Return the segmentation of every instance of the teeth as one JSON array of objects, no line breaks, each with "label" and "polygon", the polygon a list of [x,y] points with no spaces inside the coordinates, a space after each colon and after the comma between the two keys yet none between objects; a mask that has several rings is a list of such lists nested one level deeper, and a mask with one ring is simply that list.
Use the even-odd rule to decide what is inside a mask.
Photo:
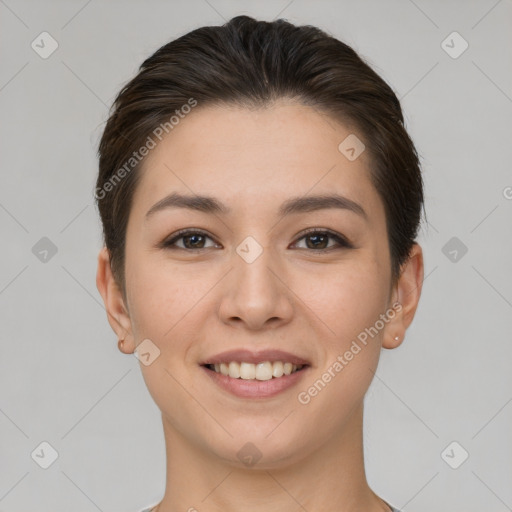
[{"label": "teeth", "polygon": [[257,364],[255,368],[255,378],[258,380],[268,380],[272,379],[273,375],[273,367],[272,363],[268,362],[263,362],[258,364]]},{"label": "teeth", "polygon": [[272,376],[277,378],[282,376],[284,373],[283,367],[283,363],[280,361],[276,361],[278,362],[274,362],[272,372]]},{"label": "teeth", "polygon": [[256,366],[253,364],[242,362],[240,365],[240,377],[245,380],[254,379],[255,379],[256,375]]},{"label": "teeth", "polygon": [[218,373],[235,379],[240,378],[246,380],[270,380],[273,378],[278,378],[284,375],[289,375],[301,369],[304,365],[297,365],[287,362],[278,361],[274,362],[267,361],[256,364],[242,362],[240,363],[233,361],[232,362],[209,365],[209,367]]},{"label": "teeth", "polygon": [[233,378],[239,378],[241,377],[240,372],[240,366],[241,365],[236,362],[230,362],[229,365],[229,373],[228,375]]}]

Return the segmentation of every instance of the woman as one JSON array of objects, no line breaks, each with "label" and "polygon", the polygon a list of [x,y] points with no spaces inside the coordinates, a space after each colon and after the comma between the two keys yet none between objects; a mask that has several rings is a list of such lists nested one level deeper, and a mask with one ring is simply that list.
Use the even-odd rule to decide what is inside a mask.
[{"label": "woman", "polygon": [[153,511],[246,511],[371,512],[397,510],[371,490],[365,476],[362,435],[363,400],[377,367],[381,348],[399,347],[417,309],[423,278],[422,250],[415,240],[423,207],[423,186],[417,152],[405,129],[400,104],[390,87],[347,45],[312,26],[297,27],[283,20],[268,23],[240,15],[221,27],[201,27],[163,46],[143,63],[138,74],[118,94],[101,140],[96,195],[106,242],[98,257],[97,284],[122,353],[138,355],[147,388],[161,411],[167,456],[166,494]]}]

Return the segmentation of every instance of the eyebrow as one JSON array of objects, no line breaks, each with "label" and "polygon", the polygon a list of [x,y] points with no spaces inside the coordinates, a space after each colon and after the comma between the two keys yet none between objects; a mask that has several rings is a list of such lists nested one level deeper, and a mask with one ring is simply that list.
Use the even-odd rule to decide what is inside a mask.
[{"label": "eyebrow", "polygon": [[[368,215],[360,204],[344,196],[337,194],[322,195],[297,197],[289,199],[282,203],[278,212],[279,216],[284,216],[301,213],[311,212],[324,209],[336,208],[351,211],[368,220]],[[152,206],[146,214],[146,220],[157,212],[167,209],[178,208],[184,208],[211,214],[229,214],[232,210],[222,203],[213,197],[208,196],[190,195],[185,195],[174,192],[160,200]]]}]

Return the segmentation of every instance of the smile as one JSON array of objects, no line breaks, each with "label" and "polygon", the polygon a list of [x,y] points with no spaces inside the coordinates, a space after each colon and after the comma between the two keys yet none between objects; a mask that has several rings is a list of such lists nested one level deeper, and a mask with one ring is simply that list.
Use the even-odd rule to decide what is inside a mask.
[{"label": "smile", "polygon": [[254,364],[253,363],[232,361],[228,363],[207,364],[206,367],[211,370],[233,379],[254,380],[264,381],[279,378],[290,375],[302,369],[304,365],[298,365],[290,362],[274,361],[266,361]]},{"label": "smile", "polygon": [[308,364],[301,365],[278,361],[271,362],[249,363],[232,361],[228,363],[214,363],[204,364],[200,367],[216,386],[232,395],[246,399],[267,399],[275,397],[296,386],[309,372],[310,368]]}]

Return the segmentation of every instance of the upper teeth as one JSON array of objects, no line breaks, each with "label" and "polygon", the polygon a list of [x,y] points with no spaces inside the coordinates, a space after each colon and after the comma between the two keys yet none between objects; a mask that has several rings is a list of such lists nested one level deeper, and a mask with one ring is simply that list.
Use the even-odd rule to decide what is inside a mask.
[{"label": "upper teeth", "polygon": [[298,365],[287,362],[276,361],[276,362],[265,361],[260,363],[255,364],[243,362],[239,363],[237,362],[223,363],[210,365],[216,372],[232,378],[240,378],[248,380],[252,379],[261,380],[268,380],[290,374],[302,368],[302,365]]}]

